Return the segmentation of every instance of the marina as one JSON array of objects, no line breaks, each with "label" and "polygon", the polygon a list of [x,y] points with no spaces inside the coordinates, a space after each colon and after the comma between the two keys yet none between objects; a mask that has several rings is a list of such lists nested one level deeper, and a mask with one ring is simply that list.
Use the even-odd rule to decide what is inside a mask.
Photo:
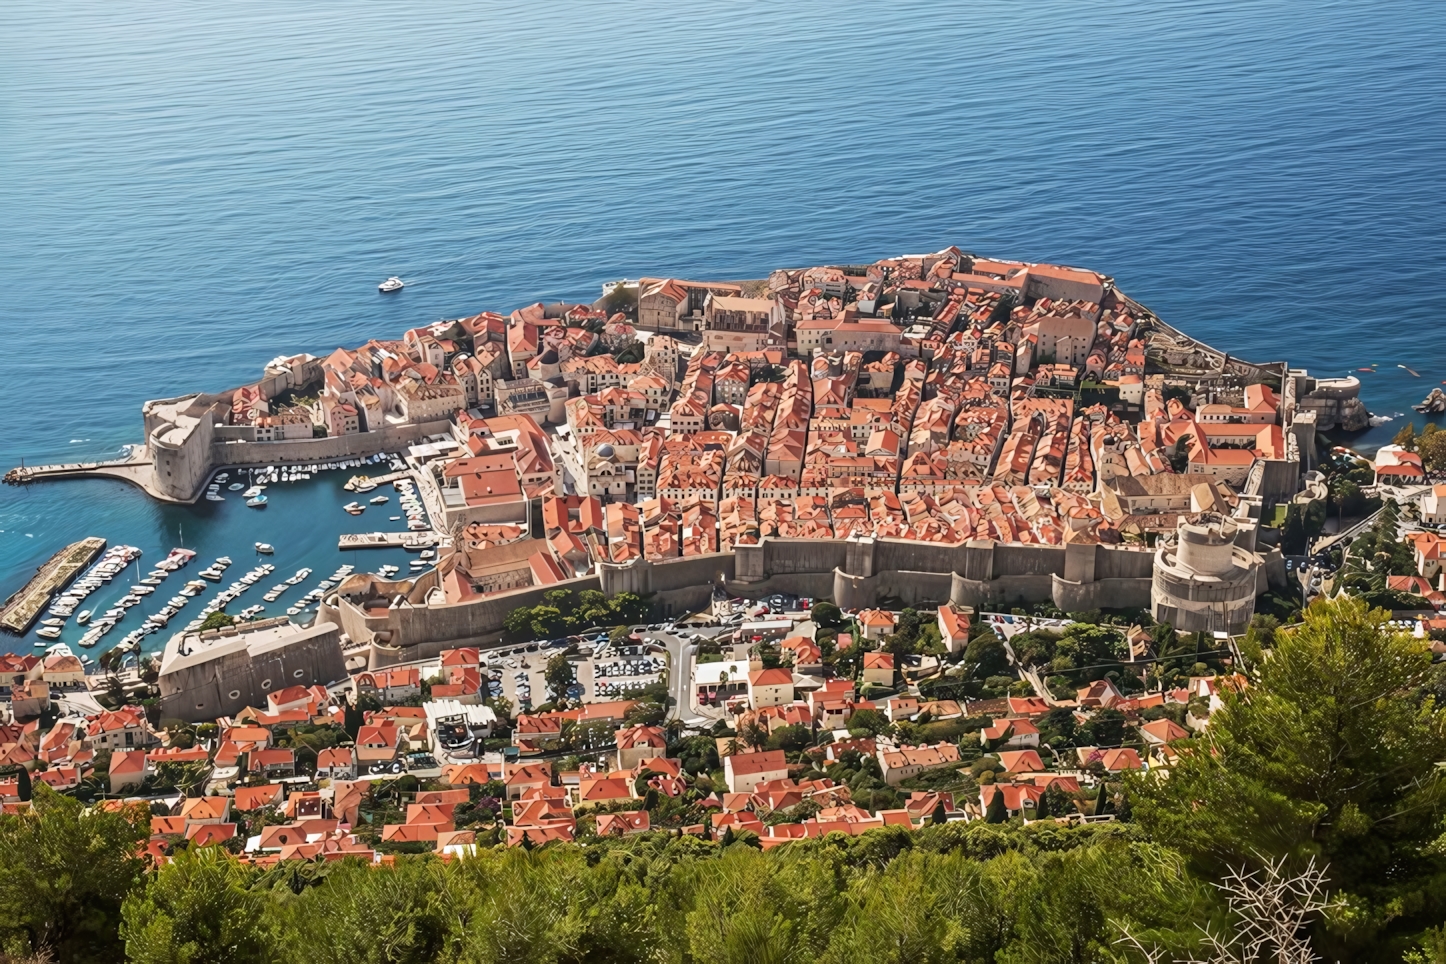
[{"label": "marina", "polygon": [[[42,594],[34,616],[18,636],[0,637],[0,651],[27,652],[58,643],[101,652],[114,646],[139,656],[161,649],[169,635],[221,608],[236,616],[247,610],[256,618],[280,617],[288,607],[293,621],[305,622],[314,615],[321,591],[306,585],[314,572],[335,574],[345,562],[354,572],[359,566],[338,555],[357,548],[370,548],[368,570],[405,571],[412,552],[437,544],[434,532],[413,532],[394,522],[373,519],[373,527],[394,525],[402,532],[346,534],[348,515],[337,510],[348,501],[366,502],[343,486],[372,466],[386,473],[386,482],[412,488],[406,473],[391,468],[402,463],[393,455],[294,466],[226,467],[212,474],[205,485],[224,497],[221,501],[202,499],[191,505],[149,506],[147,496],[132,487],[103,487],[103,496],[123,506],[139,501],[143,510],[120,516],[107,535],[124,541],[67,583],[75,595]],[[197,557],[180,578],[172,567],[182,565],[172,551]],[[246,508],[247,498],[267,497],[266,512]],[[263,563],[276,566],[272,573],[255,572]],[[330,528],[317,523],[323,519],[335,521]],[[60,623],[41,624],[41,615]],[[76,490],[83,500],[92,492]]]}]

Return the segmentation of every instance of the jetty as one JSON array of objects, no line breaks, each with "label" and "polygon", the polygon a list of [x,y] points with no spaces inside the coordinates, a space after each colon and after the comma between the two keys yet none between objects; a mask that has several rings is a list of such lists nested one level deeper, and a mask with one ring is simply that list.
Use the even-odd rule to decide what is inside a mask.
[{"label": "jetty", "polygon": [[420,549],[431,548],[438,544],[438,535],[434,532],[429,530],[413,532],[382,532],[343,534],[339,537],[338,549],[343,551],[370,548],[387,548]]},{"label": "jetty", "polygon": [[43,564],[27,584],[8,598],[0,609],[0,628],[21,635],[31,626],[53,594],[65,588],[105,547],[106,540],[99,537],[88,537],[59,551]]}]

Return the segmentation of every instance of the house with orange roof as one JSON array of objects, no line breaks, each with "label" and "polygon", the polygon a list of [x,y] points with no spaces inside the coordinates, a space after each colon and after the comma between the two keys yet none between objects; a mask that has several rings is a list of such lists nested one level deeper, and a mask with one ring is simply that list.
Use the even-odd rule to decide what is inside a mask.
[{"label": "house with orange roof", "polygon": [[877,640],[894,632],[896,621],[894,614],[886,610],[866,609],[858,613],[857,618],[863,638],[870,640]]},{"label": "house with orange roof", "polygon": [[595,779],[584,779],[580,781],[577,797],[577,805],[611,803],[633,799],[637,796],[630,780],[624,777],[607,777]]},{"label": "house with orange roof", "polygon": [[46,770],[36,774],[35,779],[48,785],[53,789],[59,791],[74,789],[80,784],[82,776],[80,769],[72,766],[54,766]]},{"label": "house with orange roof", "polygon": [[552,775],[550,767],[546,764],[506,765],[507,772],[503,780],[506,790],[507,799],[512,800],[521,798],[526,790],[552,786]]},{"label": "house with orange roof", "polygon": [[144,710],[137,706],[125,706],[115,711],[104,711],[95,715],[86,717],[86,743],[95,749],[127,750],[152,746],[160,743],[159,738],[151,729]]},{"label": "house with orange roof", "polygon": [[530,826],[526,827],[508,826],[507,831],[507,839],[506,843],[507,847],[521,846],[526,842],[529,846],[537,847],[556,842],[572,842],[574,838],[574,830],[567,826],[545,827]]},{"label": "house with orange roof", "polygon": [[958,764],[960,759],[957,745],[943,742],[935,745],[888,747],[880,746],[876,752],[885,782],[890,785],[896,785],[917,775],[924,770],[944,766]]},{"label": "house with orange roof", "polygon": [[725,782],[731,792],[751,792],[760,784],[775,780],[787,779],[788,767],[783,750],[772,750],[728,755],[724,759]]},{"label": "house with orange roof", "polygon": [[315,775],[317,779],[352,780],[356,777],[357,764],[354,747],[337,747],[325,748],[318,753]]},{"label": "house with orange roof", "polygon": [[1024,750],[1001,751],[996,754],[1000,762],[1000,772],[1009,775],[1038,772],[1045,768],[1038,752],[1032,748]]},{"label": "house with orange roof", "polygon": [[1446,538],[1434,532],[1417,530],[1406,533],[1405,539],[1412,544],[1416,566],[1419,573],[1427,579],[1435,579],[1442,570],[1443,559],[1446,555]]},{"label": "house with orange roof", "polygon": [[286,799],[282,784],[269,784],[260,786],[248,787],[237,787],[234,793],[234,805],[236,810],[243,812],[258,809],[262,807],[279,805]]},{"label": "house with orange roof", "polygon": [[1087,766],[1098,761],[1108,773],[1116,773],[1128,770],[1139,770],[1144,768],[1143,762],[1134,748],[1117,748],[1103,749],[1095,747],[1082,747],[1076,750],[1082,764]]},{"label": "house with orange roof", "polygon": [[1051,705],[1042,697],[1012,697],[1007,697],[1008,714],[1012,716],[1020,716],[1032,718],[1042,716],[1050,711]]},{"label": "house with orange roof", "polygon": [[269,748],[254,750],[248,755],[249,771],[253,774],[259,774],[267,778],[290,777],[295,775],[295,755],[293,749],[289,748]]},{"label": "house with orange roof", "polygon": [[200,824],[187,828],[186,835],[192,847],[202,847],[222,843],[233,838],[237,835],[237,825],[233,823],[221,823],[217,824]]},{"label": "house with orange roof", "polygon": [[1039,801],[1044,795],[1045,789],[1028,783],[995,783],[980,787],[980,813],[987,813],[996,796],[1001,797],[1005,811],[1008,816],[1015,816],[1026,808],[1032,811],[1036,809]]},{"label": "house with orange roof", "polygon": [[218,823],[227,820],[231,811],[232,798],[221,796],[192,797],[181,802],[181,814],[188,826],[194,823]]},{"label": "house with orange roof", "polygon": [[1086,686],[1078,690],[1076,699],[1079,707],[1083,709],[1108,708],[1113,706],[1123,698],[1122,694],[1110,679],[1106,678],[1091,682]]},{"label": "house with orange roof", "polygon": [[778,666],[777,668],[752,670],[749,674],[749,703],[755,709],[782,705],[793,701],[794,683],[792,671]]},{"label": "house with orange roof", "polygon": [[667,747],[666,736],[662,728],[655,726],[639,725],[621,729],[615,732],[615,765],[618,770],[629,770],[643,760],[664,755]]},{"label": "house with orange roof", "polygon": [[885,686],[893,686],[895,673],[895,660],[893,654],[882,652],[865,652],[863,656],[862,681],[865,685],[874,684]]},{"label": "house with orange roof", "polygon": [[110,791],[117,794],[133,787],[138,788],[155,773],[154,768],[148,762],[144,750],[115,751],[112,756],[109,769]]},{"label": "house with orange roof", "polygon": [[938,608],[937,615],[938,625],[942,639],[949,653],[960,652],[967,648],[969,641],[973,608],[965,606],[955,606],[951,604],[944,604]]},{"label": "house with orange roof", "polygon": [[1012,719],[994,719],[990,726],[981,729],[981,743],[988,749],[1017,749],[1036,748],[1039,744],[1039,730],[1028,718],[1014,718]]},{"label": "house with orange roof", "polygon": [[1140,725],[1140,733],[1146,743],[1156,746],[1168,744],[1179,740],[1188,738],[1191,734],[1187,729],[1167,718],[1163,718]]},{"label": "house with orange roof", "polygon": [[617,836],[645,832],[650,829],[650,818],[647,810],[637,810],[598,815],[595,832],[599,836]]}]

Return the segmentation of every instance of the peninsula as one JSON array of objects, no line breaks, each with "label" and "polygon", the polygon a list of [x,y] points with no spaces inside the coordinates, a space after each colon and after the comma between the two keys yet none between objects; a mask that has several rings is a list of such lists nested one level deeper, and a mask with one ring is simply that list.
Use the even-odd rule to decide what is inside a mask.
[{"label": "peninsula", "polygon": [[1074,267],[988,259],[951,247],[934,253],[773,272],[766,280],[732,283],[653,278],[611,284],[595,304],[540,304],[438,322],[322,356],[277,357],[254,384],[144,403],[145,441],[123,462],[12,469],[10,483],[79,476],[122,477],[164,501],[193,502],[222,467],[304,465],[402,451],[442,551],[436,568],[412,580],[354,573],[328,597],[317,621],[335,623],[347,654],[374,666],[429,657],[450,646],[498,635],[509,615],[557,588],[643,595],[661,617],[699,611],[718,599],[786,593],[858,609],[890,601],[911,606],[995,607],[1050,602],[1063,611],[1144,608],[1183,631],[1244,631],[1258,593],[1287,581],[1283,557],[1262,524],[1301,490],[1321,430],[1365,425],[1356,378],[1317,379],[1283,361],[1249,363],[1190,338],[1120,291],[1110,276]]}]

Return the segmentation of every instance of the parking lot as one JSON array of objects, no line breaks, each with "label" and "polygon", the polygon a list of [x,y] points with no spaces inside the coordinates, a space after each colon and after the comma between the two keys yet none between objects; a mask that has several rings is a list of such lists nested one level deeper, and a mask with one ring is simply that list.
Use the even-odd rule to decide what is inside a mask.
[{"label": "parking lot", "polygon": [[548,660],[572,644],[579,645],[579,654],[571,657],[576,680],[565,695],[569,700],[602,701],[635,697],[643,688],[658,681],[667,664],[661,645],[610,645],[606,631],[590,631],[575,637],[507,646],[482,653],[484,677],[489,678],[490,696],[503,695],[519,712],[550,701],[554,696],[548,692],[545,673]]}]

